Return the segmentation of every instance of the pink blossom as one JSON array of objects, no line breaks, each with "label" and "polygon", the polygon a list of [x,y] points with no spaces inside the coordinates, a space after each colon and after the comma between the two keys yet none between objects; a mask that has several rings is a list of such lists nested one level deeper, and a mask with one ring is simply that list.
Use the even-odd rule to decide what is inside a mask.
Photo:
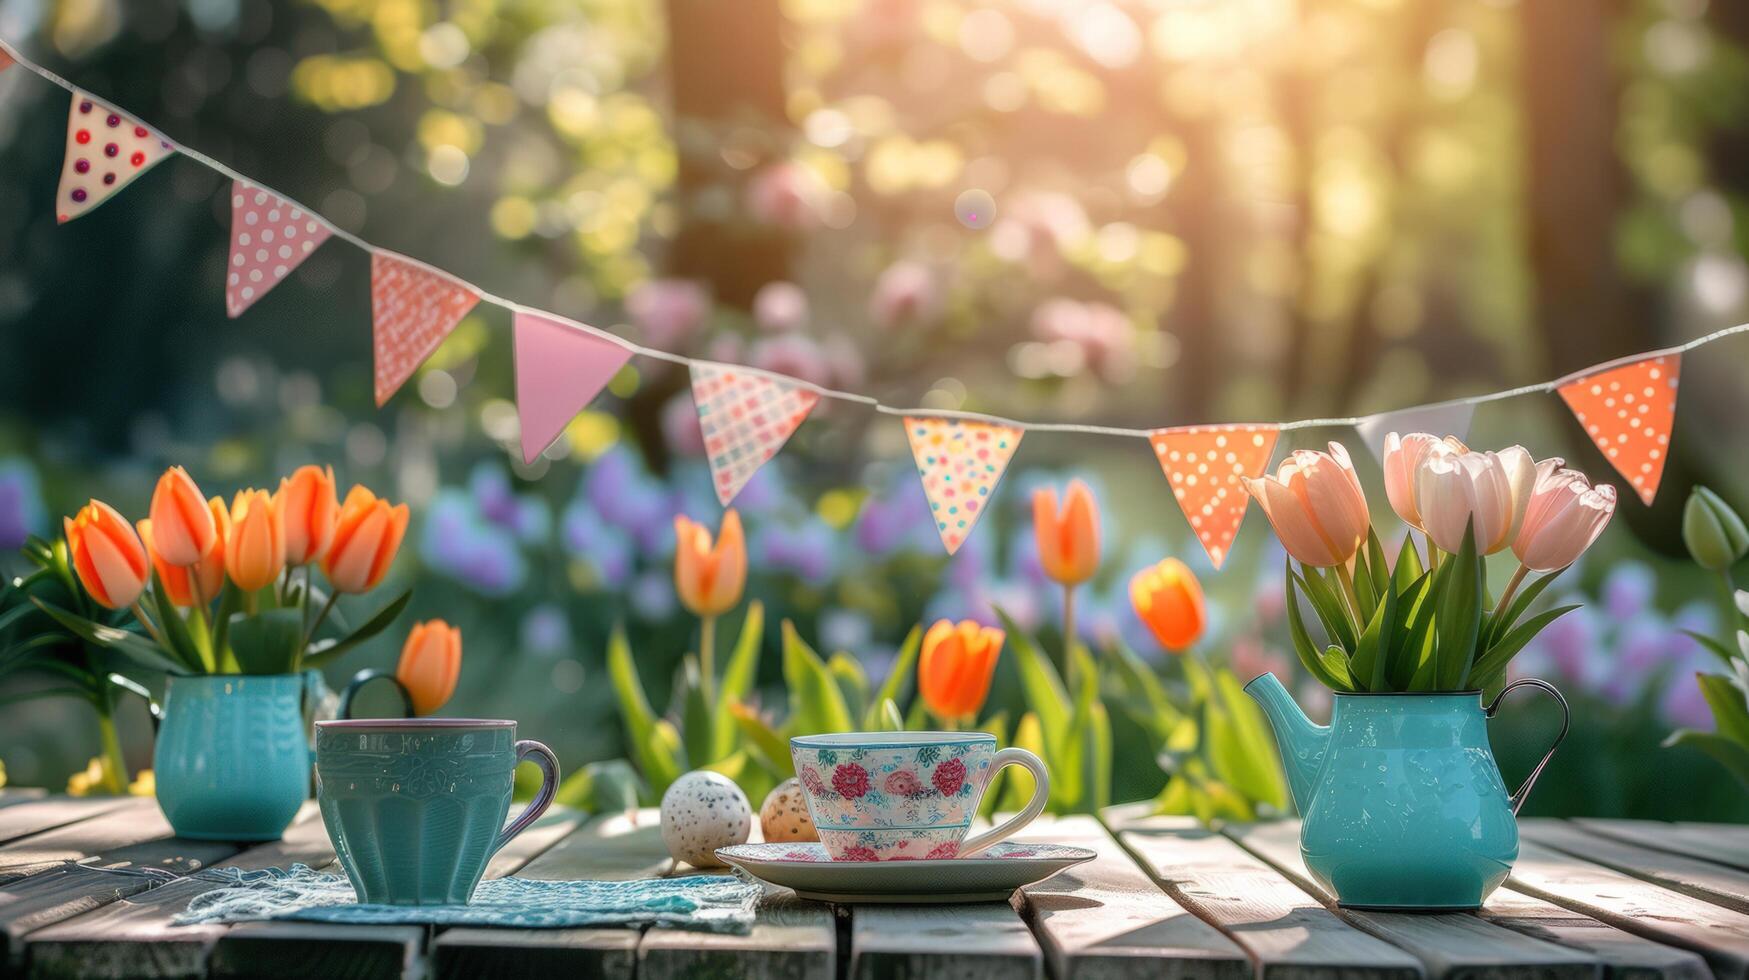
[{"label": "pink blossom", "polygon": [[836,766],[832,780],[833,787],[843,798],[852,799],[865,795],[871,787],[867,771],[860,765],[853,763],[846,763]]},{"label": "pink blossom", "polygon": [[962,760],[953,757],[937,765],[932,775],[932,781],[937,790],[944,796],[955,796],[960,790],[966,778],[966,768]]},{"label": "pink blossom", "polygon": [[780,280],[767,283],[755,294],[752,309],[754,319],[761,329],[779,334],[800,329],[807,325],[810,312],[808,299],[802,289],[794,283]]},{"label": "pink blossom", "polygon": [[677,393],[663,406],[660,421],[666,445],[678,454],[690,456],[700,456],[705,453],[704,439],[695,404],[691,394],[688,390]]},{"label": "pink blossom", "polygon": [[646,341],[656,347],[671,350],[689,341],[705,323],[711,308],[711,301],[703,285],[689,280],[669,279],[653,279],[634,287],[626,299],[626,310],[641,330]]},{"label": "pink blossom", "polygon": [[870,847],[858,845],[844,848],[842,861],[874,862],[880,860],[876,851]]},{"label": "pink blossom", "polygon": [[750,214],[760,223],[795,231],[805,230],[818,225],[820,204],[824,188],[817,175],[807,167],[792,161],[780,161],[764,168],[749,181],[746,188],[746,205]]},{"label": "pink blossom", "polygon": [[1024,263],[1029,273],[1037,278],[1053,278],[1063,269],[1062,252],[1090,234],[1090,223],[1080,203],[1071,195],[1055,192],[1036,192],[1017,197],[991,231],[990,247],[998,257],[1011,262]]},{"label": "pink blossom", "polygon": [[1071,299],[1059,298],[1046,301],[1036,308],[1031,319],[1031,328],[1035,337],[1044,342],[1068,341],[1080,348],[1085,362],[1105,380],[1114,383],[1128,380],[1134,373],[1135,329],[1128,316],[1115,307],[1103,302],[1081,302]]},{"label": "pink blossom", "polygon": [[889,774],[883,782],[883,787],[886,792],[895,796],[906,797],[916,796],[924,792],[924,785],[915,772],[908,770],[898,770]]},{"label": "pink blossom", "polygon": [[864,357],[860,349],[846,337],[834,336],[824,341],[824,348],[835,383],[845,387],[856,387],[861,385],[866,377],[866,366]]},{"label": "pink blossom", "polygon": [[927,324],[939,316],[941,300],[940,291],[930,270],[920,262],[902,260],[891,265],[879,276],[870,297],[869,309],[871,318],[877,325],[890,329],[903,325]]},{"label": "pink blossom", "polygon": [[802,334],[786,334],[779,336],[762,339],[754,344],[749,353],[751,365],[760,369],[800,379],[823,387],[831,383],[831,368],[825,353],[816,342]]},{"label": "pink blossom", "polygon": [[925,860],[942,860],[956,858],[959,845],[958,841],[948,841],[937,845],[926,854]]}]

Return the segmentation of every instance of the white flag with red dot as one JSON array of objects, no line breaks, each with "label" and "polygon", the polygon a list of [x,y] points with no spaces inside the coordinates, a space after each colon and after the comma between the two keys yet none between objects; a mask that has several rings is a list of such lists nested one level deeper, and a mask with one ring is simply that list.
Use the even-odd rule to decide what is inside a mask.
[{"label": "white flag with red dot", "polygon": [[63,172],[57,193],[56,212],[59,223],[65,223],[93,209],[174,151],[172,145],[147,127],[81,91],[74,90],[71,98]]}]

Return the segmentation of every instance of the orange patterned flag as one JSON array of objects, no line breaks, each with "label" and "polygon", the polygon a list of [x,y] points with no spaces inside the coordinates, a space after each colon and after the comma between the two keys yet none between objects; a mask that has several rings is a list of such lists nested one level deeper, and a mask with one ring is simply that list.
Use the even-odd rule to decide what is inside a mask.
[{"label": "orange patterned flag", "polygon": [[1221,568],[1244,517],[1250,498],[1241,482],[1241,477],[1258,478],[1268,466],[1279,433],[1275,425],[1221,425],[1179,427],[1154,431],[1149,438],[1177,500],[1216,569]]},{"label": "orange patterned flag", "polygon": [[1681,354],[1658,354],[1620,366],[1602,369],[1561,385],[1558,390],[1579,423],[1620,474],[1626,479],[1648,507],[1653,502],[1660,482],[1673,426]]},{"label": "orange patterned flag", "polygon": [[472,288],[392,253],[372,252],[372,300],[376,403],[380,408],[419,367],[432,354],[465,315],[479,302],[479,296]]},{"label": "orange patterned flag", "polygon": [[904,425],[941,540],[950,555],[956,553],[991,502],[996,487],[1024,432],[1017,428],[978,421],[933,417],[904,417]]}]

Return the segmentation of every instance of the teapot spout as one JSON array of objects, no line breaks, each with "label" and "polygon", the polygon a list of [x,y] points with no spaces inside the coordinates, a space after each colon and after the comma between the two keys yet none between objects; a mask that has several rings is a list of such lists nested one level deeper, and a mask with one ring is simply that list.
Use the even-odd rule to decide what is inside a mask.
[{"label": "teapot spout", "polygon": [[1265,672],[1252,680],[1243,688],[1259,705],[1271,724],[1296,808],[1304,815],[1311,802],[1327,752],[1330,728],[1316,724],[1307,717],[1273,673]]}]

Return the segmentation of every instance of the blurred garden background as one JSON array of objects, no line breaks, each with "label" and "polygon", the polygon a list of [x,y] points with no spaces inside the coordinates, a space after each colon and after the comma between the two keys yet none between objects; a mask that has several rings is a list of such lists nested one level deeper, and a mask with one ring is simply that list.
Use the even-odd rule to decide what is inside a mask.
[{"label": "blurred garden background", "polygon": [[[1749,319],[1749,5],[1723,0],[0,0],[0,35],[37,62],[376,244],[434,263],[496,293],[672,351],[752,365],[901,404],[1133,427],[1359,415],[1533,383]],[[465,635],[462,678],[448,714],[515,718],[570,768],[634,753],[603,663],[610,630],[623,622],[657,712],[697,631],[673,591],[674,514],[719,522],[684,369],[638,358],[533,466],[518,455],[508,312],[481,305],[386,408],[372,405],[368,256],[332,241],[238,321],[223,314],[230,199],[220,175],[174,156],[97,212],[61,227],[53,214],[68,96],[26,71],[0,75],[0,543],[9,554],[96,495],[138,516],[165,465],[184,464],[209,494],[265,484],[310,461],[413,507],[413,526],[393,581],[416,590],[406,620],[347,667],[390,666],[410,622],[441,614]],[[1208,565],[1144,440],[1028,436],[989,515],[954,559],[943,555],[899,423],[852,405],[825,402],[735,502],[747,525],[751,595],[766,606],[758,689],[766,704],[783,704],[779,622],[788,618],[821,654],[845,650],[880,684],[908,630],[939,617],[993,621],[995,604],[1054,645],[1061,610],[1032,544],[1030,489],[1082,477],[1099,497],[1107,545],[1076,625],[1096,650],[1122,640],[1176,685],[1179,674],[1130,609],[1129,576],[1168,555],[1200,574],[1211,606],[1200,654],[1238,674],[1296,673],[1281,610],[1281,553],[1255,507],[1222,571]],[[1710,658],[1681,629],[1721,633],[1726,615],[1713,578],[1690,563],[1677,528],[1693,484],[1749,509],[1749,340],[1734,337],[1687,359],[1663,489],[1650,509],[1628,494],[1602,542],[1556,588],[1589,602],[1541,636],[1516,669],[1553,680],[1574,700],[1575,728],[1526,812],[1749,820],[1749,797],[1707,756],[1659,744],[1673,728],[1712,726],[1692,677]],[[0,759],[11,783],[61,788],[98,750],[82,703],[42,699],[0,708]],[[1469,442],[1563,456],[1598,479],[1620,483],[1556,396],[1536,395],[1481,407]],[[1514,786],[1552,735],[1553,718],[1528,704],[1495,722],[1495,747]],[[1349,442],[1382,526],[1392,526],[1373,462],[1347,428],[1284,434],[1286,448]],[[1123,765],[1112,775],[1114,799],[1152,797],[1168,778],[1157,766]],[[1026,707],[1013,655],[1003,654],[990,704],[1015,716]],[[151,762],[145,710],[129,704],[122,721],[132,767]],[[1147,726],[1117,712],[1113,737],[1151,759]]]}]

